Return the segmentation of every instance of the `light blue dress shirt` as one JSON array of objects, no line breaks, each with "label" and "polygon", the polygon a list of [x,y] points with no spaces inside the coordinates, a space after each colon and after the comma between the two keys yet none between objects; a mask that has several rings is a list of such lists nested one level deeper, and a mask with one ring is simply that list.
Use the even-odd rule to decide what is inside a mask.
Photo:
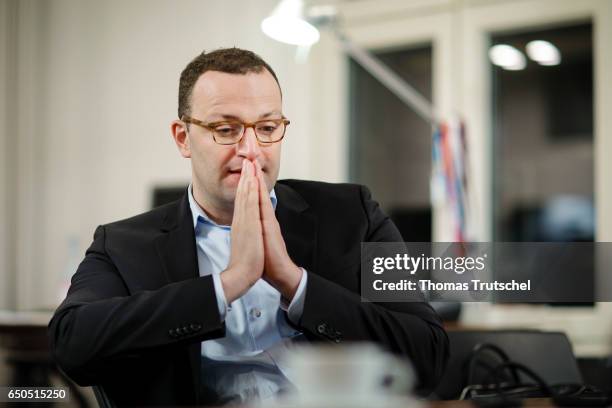
[{"label": "light blue dress shirt", "polygon": [[[226,269],[229,262],[231,247],[231,226],[219,225],[212,221],[194,200],[191,184],[188,189],[188,199],[193,218],[197,250],[199,276],[212,275],[221,319],[225,321],[226,337],[202,342],[201,348],[202,360],[202,380],[205,387],[216,391],[218,397],[216,403],[240,402],[271,398],[292,387],[287,371],[278,357],[295,341],[303,338],[302,333],[294,329],[287,321],[287,314],[292,322],[297,323],[302,315],[307,278],[307,274],[304,268],[299,286],[291,303],[282,300],[279,292],[261,278],[240,298],[228,305],[223,290],[220,273]],[[269,195],[275,209],[277,200],[273,189]]]}]

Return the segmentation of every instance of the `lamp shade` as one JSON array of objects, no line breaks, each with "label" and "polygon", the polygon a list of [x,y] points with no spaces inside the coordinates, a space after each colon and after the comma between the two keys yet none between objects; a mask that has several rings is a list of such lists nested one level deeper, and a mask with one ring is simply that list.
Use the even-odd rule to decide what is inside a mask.
[{"label": "lamp shade", "polygon": [[273,11],[270,16],[264,19],[261,24],[261,28],[264,33],[271,38],[284,43],[303,46],[309,46],[315,43],[319,40],[320,36],[318,29],[308,22],[304,17],[304,5],[302,0],[282,0]]}]

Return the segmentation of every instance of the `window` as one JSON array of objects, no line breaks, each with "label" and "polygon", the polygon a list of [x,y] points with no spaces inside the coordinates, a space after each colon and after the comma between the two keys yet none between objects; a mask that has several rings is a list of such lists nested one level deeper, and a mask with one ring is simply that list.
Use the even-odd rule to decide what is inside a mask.
[{"label": "window", "polygon": [[[429,187],[431,167],[431,126],[355,62],[350,61],[350,148],[349,173],[351,181],[367,185],[375,198],[399,228],[405,241],[431,241],[431,211]],[[376,56],[428,99],[432,98],[432,46],[425,47],[378,52]]]},{"label": "window", "polygon": [[[510,70],[491,64],[493,81],[494,149],[493,159],[494,181],[494,235],[496,241],[593,241],[595,236],[593,116],[593,78],[592,25],[588,23],[558,28],[492,36],[492,45],[502,44],[512,46],[526,57],[524,69]],[[559,50],[560,60],[558,64],[542,65],[527,54],[528,44],[536,40],[549,42]]]}]

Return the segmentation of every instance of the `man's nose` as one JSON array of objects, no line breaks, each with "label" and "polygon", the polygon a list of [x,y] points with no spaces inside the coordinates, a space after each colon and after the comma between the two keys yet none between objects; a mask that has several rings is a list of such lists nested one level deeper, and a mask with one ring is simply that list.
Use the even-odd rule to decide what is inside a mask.
[{"label": "man's nose", "polygon": [[260,156],[261,152],[261,148],[257,139],[253,128],[247,128],[242,139],[238,144],[237,150],[237,155],[245,158],[252,161]]}]

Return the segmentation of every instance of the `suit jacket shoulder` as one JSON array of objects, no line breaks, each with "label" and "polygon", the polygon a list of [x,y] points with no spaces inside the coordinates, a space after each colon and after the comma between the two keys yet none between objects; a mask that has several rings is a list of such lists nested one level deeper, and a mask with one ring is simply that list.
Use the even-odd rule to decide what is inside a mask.
[{"label": "suit jacket shoulder", "polygon": [[308,205],[315,207],[324,206],[339,206],[350,204],[355,205],[357,201],[361,199],[362,190],[368,190],[362,185],[350,183],[333,183],[292,179],[286,179],[277,181],[276,189],[282,189],[287,187],[292,189],[304,199]]},{"label": "suit jacket shoulder", "polygon": [[180,199],[157,207],[145,212],[126,218],[108,223],[103,225],[107,230],[118,231],[128,233],[139,232],[143,233],[152,232],[152,230],[159,231],[159,229],[167,225],[170,216],[170,218],[178,212],[181,204],[186,200],[186,196]]},{"label": "suit jacket shoulder", "polygon": [[309,207],[317,216],[321,222],[328,226],[341,224],[345,221],[354,224],[358,222],[366,222],[378,212],[386,218],[380,209],[378,203],[372,200],[369,189],[362,185],[350,183],[333,183],[289,179],[278,181],[275,188],[280,202],[289,194],[299,195],[305,207]]}]

